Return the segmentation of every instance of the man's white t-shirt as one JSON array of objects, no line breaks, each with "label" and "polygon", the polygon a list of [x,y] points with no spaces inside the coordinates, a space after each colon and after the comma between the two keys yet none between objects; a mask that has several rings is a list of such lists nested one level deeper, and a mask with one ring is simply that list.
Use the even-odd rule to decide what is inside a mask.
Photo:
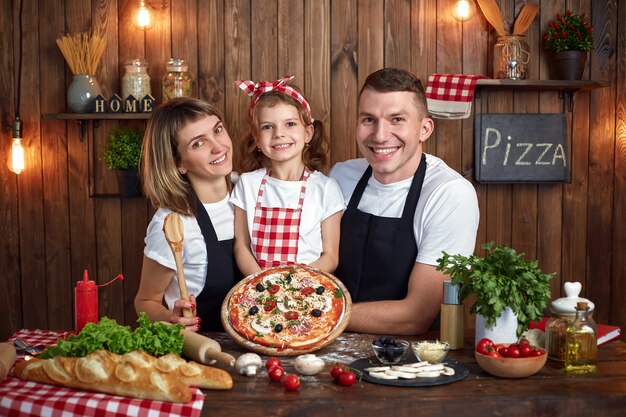
[{"label": "man's white t-shirt", "polygon": [[[301,217],[297,259],[298,263],[308,264],[316,260],[321,256],[322,249],[321,223],[330,216],[345,209],[342,193],[336,181],[317,171],[313,171],[307,181]],[[245,211],[250,239],[252,239],[252,230],[258,193],[262,180],[267,170],[263,168],[252,172],[241,174],[232,194],[230,202]],[[275,207],[297,209],[302,185],[302,181],[285,181],[274,178],[268,177],[261,204],[265,207]]]},{"label": "man's white t-shirt", "polygon": [[[181,215],[184,231],[184,235],[182,256],[188,293],[198,296],[204,287],[208,262],[206,246],[200,227],[195,217]],[[164,296],[168,308],[172,308],[175,301],[180,298],[180,294],[174,257],[163,232],[163,223],[167,215],[173,212],[169,209],[158,208],[147,228],[144,253],[145,256],[174,271],[174,278],[166,289]],[[210,218],[219,241],[234,239],[234,208],[229,202],[229,195],[222,200],[215,203],[203,204]]]},{"label": "man's white t-shirt", "polygon": [[[424,181],[414,218],[414,233],[418,251],[416,262],[431,265],[437,265],[443,251],[452,254],[461,254],[467,256],[473,253],[479,221],[479,211],[476,193],[472,184],[448,166],[439,158],[426,154],[427,167]],[[400,218],[406,201],[413,177],[392,184],[382,184],[372,175],[358,205],[358,210],[378,216]],[[336,179],[342,190],[346,204],[349,202],[355,187],[368,166],[366,159],[355,159],[335,164],[330,173],[330,177]]]}]

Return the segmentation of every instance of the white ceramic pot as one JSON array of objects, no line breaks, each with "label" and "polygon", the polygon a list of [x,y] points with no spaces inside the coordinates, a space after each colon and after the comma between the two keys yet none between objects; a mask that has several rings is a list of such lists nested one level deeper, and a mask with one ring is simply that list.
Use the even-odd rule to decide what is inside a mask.
[{"label": "white ceramic pot", "polygon": [[517,334],[516,332],[518,323],[517,316],[508,306],[502,313],[500,317],[496,320],[496,324],[491,328],[486,328],[486,323],[487,319],[483,316],[477,313],[476,318],[475,345],[483,338],[489,338],[495,343],[513,343],[517,341]]}]

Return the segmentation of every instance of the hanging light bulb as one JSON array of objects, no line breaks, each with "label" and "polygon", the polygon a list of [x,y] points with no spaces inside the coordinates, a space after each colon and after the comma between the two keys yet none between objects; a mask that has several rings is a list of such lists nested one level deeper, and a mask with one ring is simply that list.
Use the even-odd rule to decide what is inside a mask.
[{"label": "hanging light bulb", "polygon": [[452,14],[453,18],[459,21],[464,22],[470,20],[475,15],[476,11],[476,6],[473,0],[458,0],[453,6]]},{"label": "hanging light bulb", "polygon": [[22,121],[17,117],[13,122],[12,126],[13,134],[10,156],[9,164],[9,168],[13,173],[19,174],[25,169],[24,154],[24,149],[22,143]]},{"label": "hanging light bulb", "polygon": [[139,28],[143,30],[151,28],[153,24],[152,16],[150,10],[146,6],[144,0],[141,0],[140,5],[136,17],[136,24]]}]

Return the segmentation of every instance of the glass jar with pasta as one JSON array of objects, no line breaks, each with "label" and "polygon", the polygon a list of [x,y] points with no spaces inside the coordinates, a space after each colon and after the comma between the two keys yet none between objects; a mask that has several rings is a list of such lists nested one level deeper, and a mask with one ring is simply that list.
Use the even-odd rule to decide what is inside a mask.
[{"label": "glass jar with pasta", "polygon": [[151,95],[150,78],[147,72],[148,62],[144,59],[137,58],[126,61],[124,66],[125,70],[124,76],[122,78],[122,98],[125,99],[131,95],[139,100],[143,99],[146,95]]},{"label": "glass jar with pasta", "polygon": [[163,103],[167,102],[170,99],[176,97],[191,96],[192,90],[192,81],[188,71],[188,66],[183,59],[171,58],[166,65],[166,72],[163,77],[162,88]]}]

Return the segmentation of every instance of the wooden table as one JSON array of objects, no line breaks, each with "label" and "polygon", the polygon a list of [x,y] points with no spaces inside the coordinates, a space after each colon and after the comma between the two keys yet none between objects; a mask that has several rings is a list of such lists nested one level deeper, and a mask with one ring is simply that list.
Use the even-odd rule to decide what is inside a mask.
[{"label": "wooden table", "polygon": [[[326,361],[326,370],[315,376],[300,376],[301,386],[299,392],[287,392],[281,384],[272,382],[263,368],[255,378],[236,375],[233,368],[234,388],[230,391],[204,391],[206,396],[202,416],[259,416],[332,416],[339,415],[364,417],[369,416],[443,416],[447,417],[466,416],[505,416],[509,417],[548,416],[584,417],[599,416],[626,416],[626,342],[612,341],[600,347],[597,374],[579,376],[565,375],[555,362],[549,360],[543,370],[531,377],[522,379],[504,379],[490,376],[481,370],[473,356],[473,340],[467,340],[464,350],[450,351],[448,357],[466,365],[471,372],[464,380],[450,384],[430,387],[396,387],[360,382],[350,387],[343,387],[335,383],[329,373],[331,365],[336,362],[347,364],[355,360],[372,356],[370,344],[377,336],[351,333],[345,333],[316,354]],[[246,351],[224,334],[208,334],[219,341],[223,350],[237,356]],[[293,358],[281,358],[286,373],[294,373]],[[405,337],[410,341],[426,339],[428,335],[420,337]]]}]

